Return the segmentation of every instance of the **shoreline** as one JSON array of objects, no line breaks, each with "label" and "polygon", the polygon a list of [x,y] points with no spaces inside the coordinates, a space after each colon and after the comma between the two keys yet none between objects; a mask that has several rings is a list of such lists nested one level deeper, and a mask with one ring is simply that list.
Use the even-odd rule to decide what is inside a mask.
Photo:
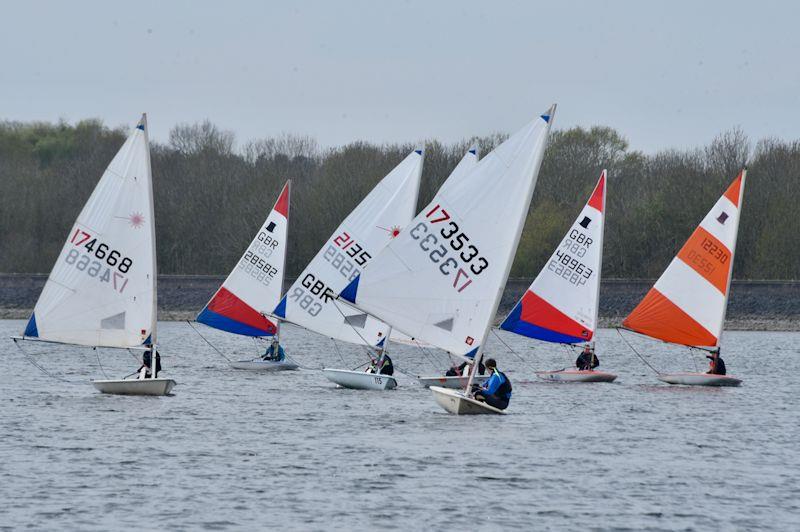
[{"label": "shoreline", "polygon": [[[800,319],[794,319],[783,317],[777,317],[773,318],[761,316],[731,318],[726,320],[725,331],[758,331],[781,332],[800,332]],[[174,322],[192,320],[197,316],[197,310],[159,310],[158,320],[163,322],[170,321]],[[24,320],[28,319],[32,313],[33,309],[8,309],[0,308],[0,319],[11,320],[15,319]],[[613,329],[621,326],[624,316],[600,316],[599,321],[599,328]],[[497,317],[502,320],[502,315]]]}]

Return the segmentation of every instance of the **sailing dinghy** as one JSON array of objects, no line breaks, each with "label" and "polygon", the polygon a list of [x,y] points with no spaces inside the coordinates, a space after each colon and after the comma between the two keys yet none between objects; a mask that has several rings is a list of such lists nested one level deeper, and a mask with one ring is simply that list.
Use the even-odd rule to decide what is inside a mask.
[{"label": "sailing dinghy", "polygon": [[[583,209],[544,267],[523,296],[499,327],[504,330],[541,341],[571,345],[587,344],[594,354],[594,336],[598,321],[599,299],[605,214],[606,184],[606,170],[603,170],[595,188]],[[610,382],[616,379],[616,374],[593,370],[563,369],[555,371],[541,371],[536,373],[539,378],[552,382]]]},{"label": "sailing dinghy", "polygon": [[[623,328],[669,343],[704,349],[719,354],[720,345],[729,295],[740,214],[747,169],[744,168],[698,226],[649,292],[623,322]],[[742,381],[736,377],[704,373],[683,372],[658,375],[659,380],[671,384],[718,386],[738,386]]]},{"label": "sailing dinghy", "polygon": [[[286,182],[271,211],[237,264],[212,298],[198,315],[196,321],[225,332],[256,338],[273,338],[269,348],[273,355],[280,352],[280,320],[267,318],[267,314],[271,312],[280,300],[282,294],[286,260],[289,210],[290,206],[290,182]],[[259,356],[249,359],[229,362],[234,369],[261,371],[281,371],[298,369],[298,365],[286,359],[280,360],[276,357]]]},{"label": "sailing dinghy", "polygon": [[[386,175],[345,219],[329,238],[276,306],[272,315],[327,337],[380,351],[381,360],[392,331],[387,324],[336,299],[336,295],[370,263],[375,255],[400,234],[414,215],[416,207],[423,162],[423,150],[414,150]],[[341,387],[376,390],[394,389],[398,384],[393,376],[344,369],[324,368],[323,375]]]},{"label": "sailing dinghy", "polygon": [[548,112],[535,119],[504,142],[480,161],[474,169],[454,182],[445,182],[434,198],[399,236],[395,239],[373,260],[373,264],[350,283],[340,296],[406,334],[468,360],[474,359],[469,379],[463,391],[436,386],[430,387],[437,403],[452,414],[502,414],[502,411],[474,398],[471,388],[482,357],[490,326],[495,317],[528,212],[555,107]]},{"label": "sailing dinghy", "polygon": [[[83,346],[143,350],[157,350],[157,316],[155,232],[152,181],[146,115],[144,115],[106,169],[73,226],[36,304],[22,337],[13,340],[40,341]],[[177,383],[172,379],[157,377],[153,370],[150,378],[93,380],[93,385],[103,393],[127,395],[167,395]]]}]

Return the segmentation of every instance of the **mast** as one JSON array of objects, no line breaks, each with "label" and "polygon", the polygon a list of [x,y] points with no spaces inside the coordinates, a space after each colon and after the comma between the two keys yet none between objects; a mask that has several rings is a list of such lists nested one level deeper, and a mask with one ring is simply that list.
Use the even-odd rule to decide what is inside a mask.
[{"label": "mast", "polygon": [[604,233],[606,218],[606,200],[607,182],[608,178],[607,173],[607,169],[603,169],[602,174],[603,183],[602,192],[601,215],[601,221],[599,257],[597,276],[597,286],[596,291],[594,320],[595,328],[591,344],[592,354],[592,358],[590,361],[590,369],[595,356],[596,334],[599,328],[599,314],[600,292],[600,287],[602,280],[602,268],[604,241]]},{"label": "mast", "polygon": [[744,166],[742,170],[742,177],[739,194],[739,203],[737,207],[739,211],[736,222],[736,230],[734,234],[733,245],[731,251],[730,266],[728,274],[727,285],[724,299],[723,312],[720,333],[716,343],[717,353],[717,357],[721,343],[722,336],[724,332],[728,301],[732,282],[732,274],[734,267],[734,263],[737,240],[738,240],[738,230],[741,217],[741,211],[743,203],[745,182],[746,183],[747,166]]},{"label": "mast", "polygon": [[147,187],[149,206],[151,219],[150,228],[151,232],[152,260],[152,274],[153,294],[151,330],[150,334],[151,342],[151,377],[156,379],[157,365],[157,264],[155,230],[155,216],[152,172],[149,143],[149,137],[146,113],[143,113],[140,123],[143,129],[145,144],[145,151],[147,175]]},{"label": "mast", "polygon": [[[288,180],[285,186],[287,191],[286,226],[286,248],[283,255],[282,270],[281,269],[282,275],[280,291],[282,294],[283,290],[283,281],[286,276],[286,265],[288,252],[289,232],[289,226],[290,228],[289,220],[291,200],[291,180]],[[272,316],[276,323],[276,328],[275,339],[278,343],[280,347],[280,335],[281,319],[276,316]]]},{"label": "mast", "polygon": [[[519,243],[521,236],[522,230],[526,221],[529,208],[534,189],[535,181],[535,176],[537,176],[543,157],[546,144],[543,144],[536,164],[533,171],[527,193],[527,207],[522,215],[518,218],[515,233],[514,242],[509,251],[509,255],[506,259],[505,268],[501,283],[499,283],[490,314],[484,332],[483,337],[474,358],[468,381],[466,385],[465,393],[468,397],[472,396],[471,389],[474,379],[480,365],[490,329],[495,318],[508,278]],[[553,104],[546,114],[548,117],[547,124],[548,132],[551,127],[556,109],[556,104]]]}]

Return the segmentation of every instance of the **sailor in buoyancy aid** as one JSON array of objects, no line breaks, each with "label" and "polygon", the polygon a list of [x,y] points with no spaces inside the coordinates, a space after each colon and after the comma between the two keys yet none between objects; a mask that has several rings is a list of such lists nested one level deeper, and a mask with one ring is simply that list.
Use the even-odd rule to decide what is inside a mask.
[{"label": "sailor in buoyancy aid", "polygon": [[269,361],[274,361],[279,362],[285,360],[285,351],[276,338],[274,338],[262,356],[262,360]]},{"label": "sailor in buoyancy aid", "polygon": [[725,363],[720,354],[719,348],[718,348],[710,354],[705,357],[709,359],[709,370],[706,372],[709,374],[722,375],[726,375],[726,368]]},{"label": "sailor in buoyancy aid", "polygon": [[512,393],[512,385],[506,375],[498,370],[494,359],[490,358],[485,361],[485,367],[489,370],[491,377],[487,380],[483,386],[477,388],[473,394],[476,399],[485,401],[489,405],[502,410],[507,409]]},{"label": "sailor in buoyancy aid", "polygon": [[593,348],[587,343],[582,353],[578,357],[575,363],[578,370],[592,370],[599,366],[599,361],[594,352]]},{"label": "sailor in buoyancy aid", "polygon": [[[445,374],[445,376],[461,376],[468,377],[471,370],[472,364],[465,361],[461,364],[457,366],[453,365]],[[485,375],[485,364],[481,361],[478,368],[479,375]]]},{"label": "sailor in buoyancy aid", "polygon": [[[142,360],[142,364],[137,371],[138,375],[137,378],[140,379],[151,378],[152,358],[152,347],[143,353]],[[155,376],[157,377],[161,369],[160,355],[156,350],[155,359]]]},{"label": "sailor in buoyancy aid", "polygon": [[[384,348],[385,342],[385,338],[382,338],[376,347],[376,352],[377,358],[372,358],[369,366],[366,371],[369,373],[375,373],[392,376],[394,372],[392,360],[385,352]],[[380,332],[379,337],[384,336]]]}]

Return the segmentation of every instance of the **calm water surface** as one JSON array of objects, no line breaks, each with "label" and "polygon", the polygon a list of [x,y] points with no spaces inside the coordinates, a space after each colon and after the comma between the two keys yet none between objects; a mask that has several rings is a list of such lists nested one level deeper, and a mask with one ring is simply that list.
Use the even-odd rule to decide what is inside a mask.
[{"label": "calm water surface", "polygon": [[[101,350],[99,358],[89,349],[27,344],[24,351],[66,383],[41,374],[5,336],[22,331],[22,321],[0,321],[7,376],[1,381],[0,444],[0,529],[105,530],[127,527],[180,530],[275,529],[505,529],[513,527],[544,530],[800,530],[800,423],[797,371],[800,334],[731,332],[724,338],[724,353],[730,373],[744,378],[743,387],[732,389],[672,387],[661,384],[611,329],[599,332],[601,368],[620,374],[615,384],[564,385],[536,382],[533,369],[561,369],[575,358],[563,349],[501,333],[521,359],[492,337],[488,349],[513,380],[514,396],[507,417],[455,417],[437,408],[429,392],[406,375],[398,375],[399,389],[389,392],[338,390],[317,371],[321,366],[343,367],[332,342],[290,326],[285,327],[286,352],[307,369],[279,374],[256,374],[228,369],[223,360],[185,323],[162,323],[160,335],[165,373],[179,381],[172,397],[144,398],[101,395],[82,380],[129,374],[139,365],[126,351]],[[629,338],[661,371],[705,368],[702,355],[635,337]],[[397,367],[410,374],[430,374],[447,366],[445,357],[398,345],[391,351]],[[202,329],[209,339],[229,356],[248,357],[256,350],[253,342]],[[366,361],[359,348],[338,345],[349,368]]]}]

